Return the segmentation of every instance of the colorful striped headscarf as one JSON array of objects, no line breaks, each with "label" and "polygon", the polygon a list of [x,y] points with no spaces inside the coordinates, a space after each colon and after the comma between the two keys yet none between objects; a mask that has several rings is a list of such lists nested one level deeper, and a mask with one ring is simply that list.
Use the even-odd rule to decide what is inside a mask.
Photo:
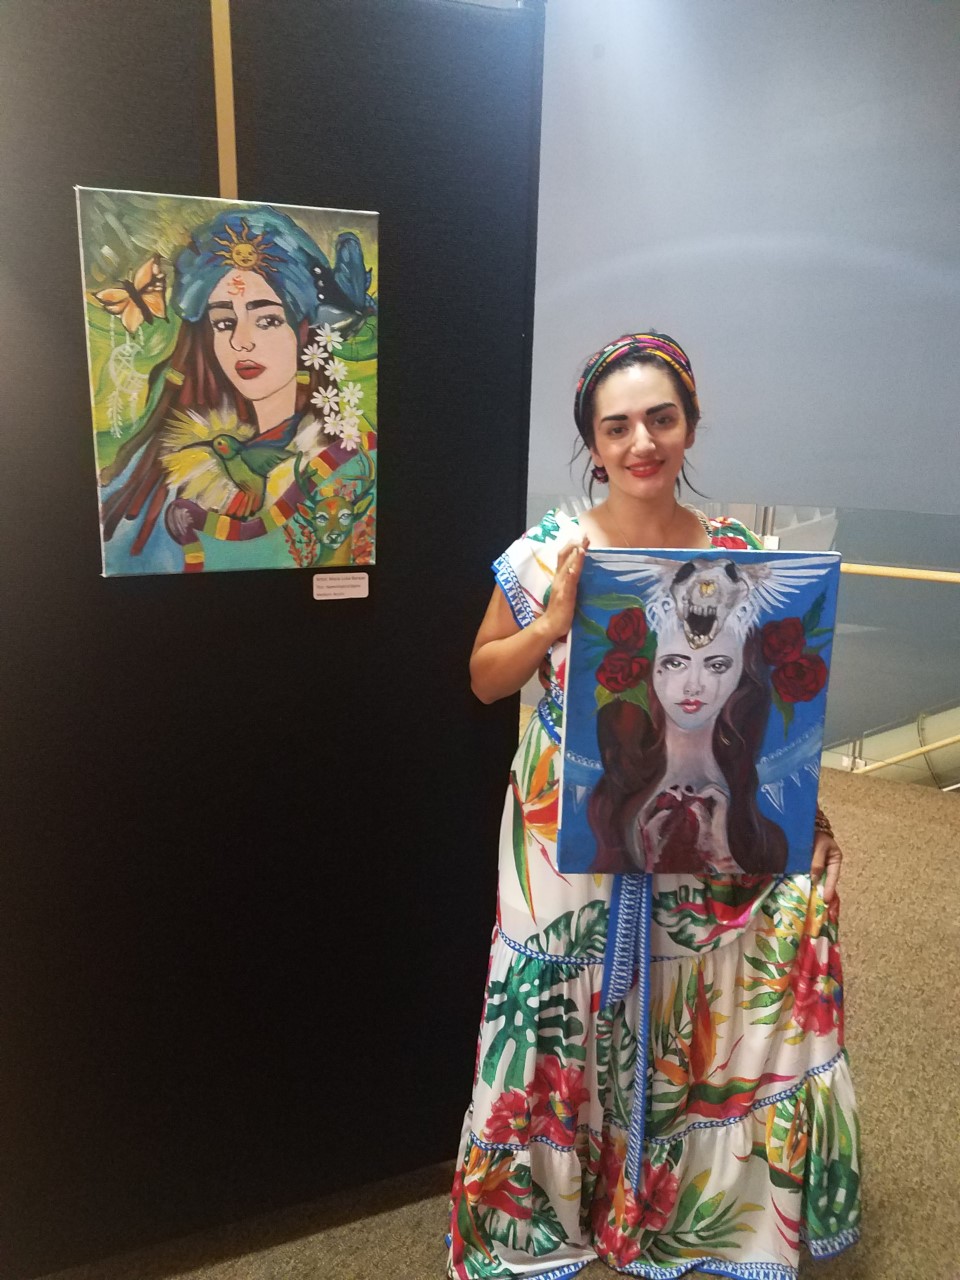
[{"label": "colorful striped headscarf", "polygon": [[649,352],[659,357],[675,372],[690,395],[696,417],[699,418],[700,411],[695,382],[689,360],[682,347],[667,335],[655,332],[624,335],[610,343],[590,357],[577,386],[574,407],[575,422],[582,437],[588,441],[588,435],[583,419],[583,410],[587,400],[600,375],[626,356],[640,351]]}]

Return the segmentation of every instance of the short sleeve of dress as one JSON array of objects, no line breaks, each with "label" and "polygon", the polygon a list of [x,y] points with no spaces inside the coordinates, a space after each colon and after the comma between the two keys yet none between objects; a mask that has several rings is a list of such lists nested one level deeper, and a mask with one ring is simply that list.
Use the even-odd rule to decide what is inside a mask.
[{"label": "short sleeve of dress", "polygon": [[560,543],[561,526],[565,521],[571,524],[570,538],[577,536],[571,520],[555,509],[547,513],[540,522],[511,544],[492,566],[496,580],[508,601],[518,626],[525,627],[544,613],[545,598],[554,575]]},{"label": "short sleeve of dress", "polygon": [[763,550],[763,544],[761,538],[740,522],[730,517],[721,517],[709,520],[711,541],[714,547],[722,548]]}]

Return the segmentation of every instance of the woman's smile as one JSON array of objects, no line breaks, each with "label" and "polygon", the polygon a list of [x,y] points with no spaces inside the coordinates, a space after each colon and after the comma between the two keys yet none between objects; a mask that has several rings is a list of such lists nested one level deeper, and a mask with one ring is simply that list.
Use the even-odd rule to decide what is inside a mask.
[{"label": "woman's smile", "polygon": [[655,475],[664,466],[663,461],[658,459],[645,462],[639,462],[628,465],[626,469],[634,476],[638,478],[646,478]]},{"label": "woman's smile", "polygon": [[245,380],[249,380],[257,377],[265,371],[266,367],[253,360],[246,359],[237,361],[235,365],[235,369],[239,377]]}]

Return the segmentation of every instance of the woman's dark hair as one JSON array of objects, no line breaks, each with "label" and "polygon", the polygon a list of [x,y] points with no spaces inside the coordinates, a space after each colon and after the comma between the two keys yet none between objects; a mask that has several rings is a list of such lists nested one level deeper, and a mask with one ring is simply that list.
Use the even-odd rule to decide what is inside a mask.
[{"label": "woman's dark hair", "polygon": [[[769,673],[762,655],[761,634],[755,629],[748,634],[743,647],[743,669],[739,683],[722,708],[713,728],[712,749],[731,794],[727,817],[727,837],[730,854],[746,874],[769,874],[783,871],[787,858],[787,840],[782,828],[760,812],[756,802],[757,785],[756,756],[763,738],[771,703]],[[650,678],[648,682],[649,713],[637,704],[616,699],[598,711],[597,736],[604,773],[590,797],[588,815],[597,843],[597,857],[592,869],[603,872],[622,865],[626,852],[626,830],[654,795],[666,772],[665,715]]]},{"label": "woman's dark hair", "polygon": [[[700,421],[699,409],[689,391],[675,370],[668,362],[651,350],[639,349],[629,352],[601,370],[585,389],[580,405],[577,425],[582,439],[575,447],[570,466],[586,452],[587,458],[584,481],[593,462],[588,451],[595,446],[595,430],[594,421],[596,392],[612,374],[631,366],[650,365],[663,371],[669,376],[677,392],[689,429],[693,430]],[[705,498],[692,484],[687,473],[687,466],[685,462],[681,472],[682,481],[694,492]],[[589,497],[592,503],[594,481],[592,477],[587,487]],[[680,489],[680,477],[677,483],[678,494]]]}]

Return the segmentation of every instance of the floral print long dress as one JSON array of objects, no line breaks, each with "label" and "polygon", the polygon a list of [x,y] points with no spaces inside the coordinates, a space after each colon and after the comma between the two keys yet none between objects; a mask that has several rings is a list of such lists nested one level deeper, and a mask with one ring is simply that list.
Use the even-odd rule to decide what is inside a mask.
[{"label": "floral print long dress", "polygon": [[[626,1275],[668,1278],[695,1272],[754,1280],[796,1280],[801,1241],[814,1257],[828,1257],[857,1241],[860,1215],[859,1127],[843,1036],[842,976],[838,944],[838,901],[828,909],[807,874],[776,877],[653,875],[647,960],[624,986],[626,994],[602,1004],[602,977],[611,911],[629,877],[560,874],[555,864],[566,641],[556,644],[540,675],[545,692],[514,757],[501,828],[498,909],[481,1025],[472,1104],[467,1112],[452,1196],[448,1274],[452,1277],[567,1277],[597,1257]],[[507,550],[493,568],[520,626],[542,613],[560,548],[580,534],[575,522],[556,510]],[[708,522],[714,546],[758,547],[755,536],[732,520]],[[632,1155],[633,1177],[625,1169],[636,1095],[642,1098],[641,1148]]]}]

